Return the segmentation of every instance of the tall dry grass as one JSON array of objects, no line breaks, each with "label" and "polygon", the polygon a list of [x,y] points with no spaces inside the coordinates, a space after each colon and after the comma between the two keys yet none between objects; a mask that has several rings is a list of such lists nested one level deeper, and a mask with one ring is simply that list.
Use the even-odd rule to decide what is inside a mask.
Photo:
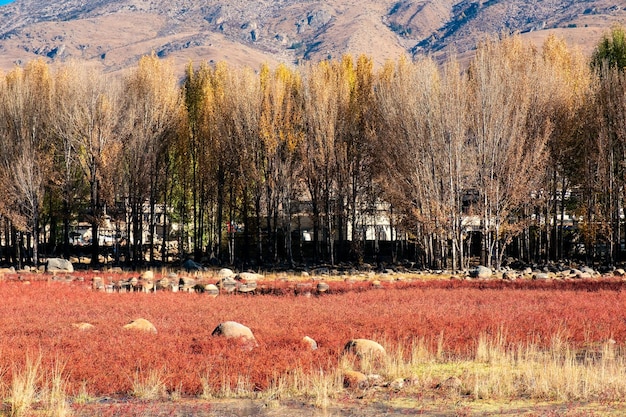
[{"label": "tall dry grass", "polygon": [[[274,376],[268,388],[259,391],[251,382],[251,378],[243,373],[233,380],[228,373],[209,368],[200,377],[203,392],[197,396],[202,399],[221,398],[245,398],[265,401],[269,405],[278,405],[282,401],[300,399],[320,408],[329,407],[340,397],[354,393],[359,397],[374,395],[386,389],[394,391],[394,395],[414,396],[426,392],[456,401],[463,398],[473,401],[499,401],[522,400],[565,402],[620,402],[626,394],[626,350],[612,340],[575,349],[558,334],[554,335],[548,348],[542,348],[536,343],[508,343],[504,331],[492,336],[480,335],[473,350],[465,355],[443,351],[437,340],[415,339],[409,344],[394,344],[383,340],[382,344],[390,347],[384,356],[358,357],[351,355],[341,355],[334,367],[310,372],[295,368],[286,373]],[[87,396],[83,389],[74,398],[69,398],[63,364],[56,360],[49,371],[42,368],[42,354],[34,358],[28,357],[22,369],[13,369],[13,382],[2,391],[7,406],[1,415],[22,416],[33,414],[65,417],[73,414],[69,404]],[[144,400],[164,400],[180,396],[168,397],[165,369],[152,369],[136,372],[132,381],[132,396]],[[367,375],[369,383],[357,388],[344,388],[343,376],[348,371],[357,371]],[[216,389],[215,380],[222,381]]]},{"label": "tall dry grass", "polygon": [[40,375],[40,369],[42,357],[40,355],[33,359],[30,355],[26,357],[25,365],[23,369],[14,369],[9,395],[7,401],[9,408],[9,415],[17,417],[26,415],[31,409],[33,405],[37,400]]}]

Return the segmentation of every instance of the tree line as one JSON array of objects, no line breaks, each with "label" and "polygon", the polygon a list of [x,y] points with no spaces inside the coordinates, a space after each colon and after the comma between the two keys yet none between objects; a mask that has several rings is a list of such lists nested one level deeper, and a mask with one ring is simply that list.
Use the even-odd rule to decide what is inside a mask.
[{"label": "tree line", "polygon": [[[173,247],[155,239],[158,226],[167,240],[176,240],[176,260],[210,258],[225,264],[263,265],[300,262],[359,263],[373,256],[394,260],[408,258],[422,267],[461,269],[473,259],[497,268],[511,256],[526,262],[549,262],[577,256],[612,263],[622,260],[624,233],[623,205],[626,194],[626,77],[623,70],[626,54],[623,29],[616,27],[600,41],[591,59],[568,47],[562,39],[549,37],[540,49],[513,35],[483,41],[468,62],[400,59],[376,68],[370,56],[348,57],[297,66],[234,67],[225,63],[189,65],[183,76],[175,74],[170,63],[153,55],[142,57],[137,66],[121,75],[106,74],[84,63],[65,63],[53,69],[39,59],[0,76],[0,202],[2,257],[9,264],[37,264],[44,256],[70,256],[72,223],[89,221],[92,237],[98,236],[105,213],[123,225],[126,241],[115,250],[115,261],[136,265],[167,260]],[[392,241],[385,247],[367,240],[366,227],[383,212],[388,220]],[[304,242],[296,221],[304,214],[312,221],[311,242]],[[94,238],[90,246],[92,265],[98,264],[102,249]]]}]

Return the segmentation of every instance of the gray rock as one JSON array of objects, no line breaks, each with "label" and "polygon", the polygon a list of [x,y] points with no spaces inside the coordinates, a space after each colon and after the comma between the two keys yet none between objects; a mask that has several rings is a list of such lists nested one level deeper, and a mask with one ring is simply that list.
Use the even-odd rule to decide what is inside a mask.
[{"label": "gray rock", "polygon": [[227,268],[222,268],[218,273],[217,275],[219,279],[226,278],[234,278],[236,275],[231,269]]},{"label": "gray rock", "polygon": [[263,275],[255,273],[247,272],[242,272],[237,275],[237,279],[245,283],[255,282],[262,279]]},{"label": "gray rock", "polygon": [[493,277],[492,276],[492,271],[491,269],[481,265],[479,265],[474,269],[470,271],[470,276],[473,278],[485,279]]},{"label": "gray rock", "polygon": [[47,262],[46,269],[49,272],[74,272],[73,264],[69,261],[61,258],[49,258]]},{"label": "gray rock", "polygon": [[196,262],[191,259],[187,259],[183,264],[182,266],[187,272],[196,271],[202,271],[204,267],[200,264]]},{"label": "gray rock", "polygon": [[219,324],[213,331],[211,336],[221,336],[227,338],[239,338],[243,339],[247,341],[254,341],[255,339],[251,329],[244,325],[234,321],[227,321]]},{"label": "gray rock", "polygon": [[317,350],[318,348],[317,342],[312,338],[308,336],[305,336],[302,340],[303,342],[309,346],[311,350]]}]

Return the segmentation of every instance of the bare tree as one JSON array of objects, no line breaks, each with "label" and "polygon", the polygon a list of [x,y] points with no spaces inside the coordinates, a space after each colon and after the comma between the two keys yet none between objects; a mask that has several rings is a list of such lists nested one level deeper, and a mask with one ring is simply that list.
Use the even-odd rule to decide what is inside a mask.
[{"label": "bare tree", "polygon": [[76,158],[89,185],[89,211],[87,217],[91,224],[92,245],[91,262],[92,266],[99,264],[99,228],[102,218],[105,201],[112,201],[113,189],[118,182],[115,177],[120,147],[116,130],[119,126],[118,119],[121,114],[119,105],[121,92],[117,80],[104,75],[92,68],[74,63],[60,70],[55,80],[55,98],[53,132],[65,144],[63,148],[69,158],[71,153]]},{"label": "bare tree", "polygon": [[480,194],[482,221],[483,261],[489,266],[494,265],[499,266],[506,246],[525,226],[514,218],[516,210],[536,191],[541,178],[537,173],[545,160],[547,140],[551,131],[550,119],[544,114],[543,98],[544,91],[536,51],[523,43],[516,35],[499,41],[487,41],[480,45],[469,69],[469,91],[472,97],[470,119],[472,145],[475,149],[477,173],[476,184]]},{"label": "bare tree", "polygon": [[28,233],[28,248],[32,247],[32,256],[29,257],[35,266],[39,261],[39,241],[40,215],[44,189],[52,163],[48,130],[48,118],[51,102],[51,80],[48,67],[43,61],[38,60],[30,63],[24,68],[17,68],[5,76],[0,93],[0,118],[5,122],[2,126],[3,146],[1,150],[1,161],[0,180],[5,192],[5,197],[10,203],[3,205],[4,213],[20,231]]}]

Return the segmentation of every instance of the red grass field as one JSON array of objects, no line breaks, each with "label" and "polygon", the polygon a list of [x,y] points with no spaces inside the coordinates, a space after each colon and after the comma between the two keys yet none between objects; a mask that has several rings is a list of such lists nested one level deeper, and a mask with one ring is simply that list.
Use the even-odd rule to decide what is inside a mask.
[{"label": "red grass field", "polygon": [[[389,350],[422,338],[435,350],[441,337],[445,352],[460,356],[475,348],[479,335],[505,333],[507,344],[531,342],[547,346],[554,335],[576,346],[613,339],[620,345],[626,341],[626,284],[613,279],[593,281],[519,281],[515,282],[427,281],[384,283],[385,289],[375,289],[368,283],[330,282],[330,294],[308,296],[294,295],[293,283],[265,282],[257,295],[221,295],[214,299],[205,294],[161,292],[153,293],[104,293],[90,290],[89,278],[84,282],[33,281],[29,286],[14,279],[0,280],[0,383],[10,384],[13,371],[23,369],[26,358],[41,357],[44,371],[56,363],[64,363],[69,395],[75,394],[83,387],[92,395],[126,396],[130,392],[135,373],[155,369],[163,372],[168,389],[179,390],[187,396],[201,393],[201,378],[208,375],[210,383],[219,388],[226,379],[234,383],[240,374],[247,377],[259,391],[267,388],[274,378],[298,367],[306,372],[336,367],[344,344],[351,338],[370,338],[378,341]],[[236,320],[251,328],[260,345],[247,350],[234,342],[210,335],[219,322]],[[122,325],[141,317],[151,321],[158,330],[157,334],[123,330]],[[306,334],[318,341],[319,349],[311,352],[301,341]],[[86,331],[77,330],[72,323],[90,322],[96,327]]]}]

